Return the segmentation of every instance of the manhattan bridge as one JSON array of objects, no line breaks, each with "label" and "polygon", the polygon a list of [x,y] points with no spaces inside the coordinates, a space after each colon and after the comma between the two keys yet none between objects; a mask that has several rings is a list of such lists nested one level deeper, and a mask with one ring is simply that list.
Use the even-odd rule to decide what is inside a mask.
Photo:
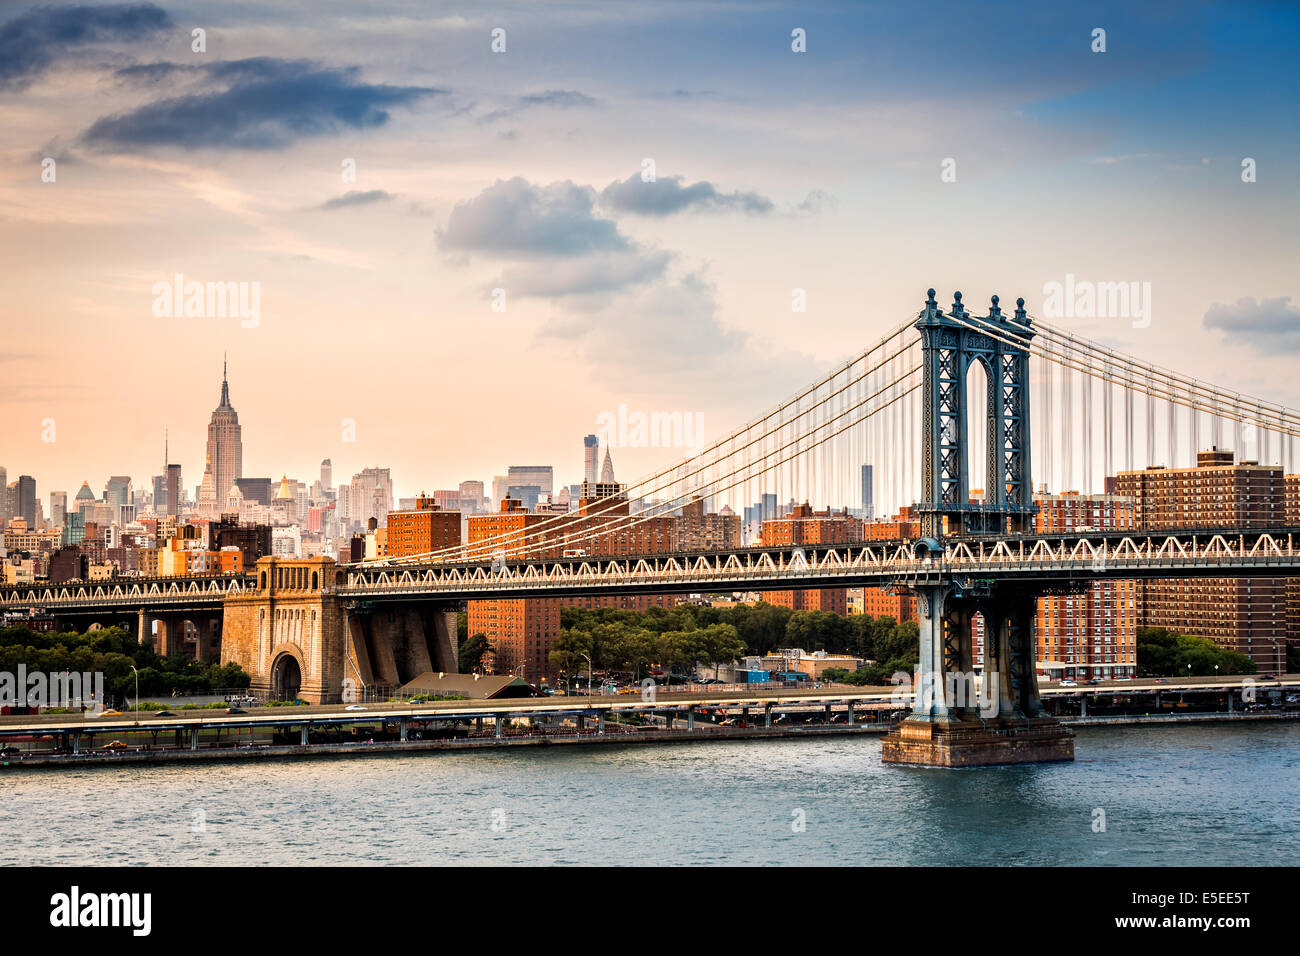
[{"label": "manhattan bridge", "polygon": [[[295,562],[266,557],[247,575],[27,585],[0,590],[0,609],[36,607],[65,620],[155,619],[212,612],[226,616],[221,660],[234,660],[268,686],[286,663],[301,672],[302,687],[320,702],[333,701],[361,645],[390,630],[421,634],[430,665],[454,671],[455,610],[468,600],[872,587],[915,593],[921,631],[914,712],[884,739],[884,760],[953,766],[1072,758],[1074,738],[1041,708],[1036,677],[1034,619],[1039,596],[1082,592],[1099,579],[1300,576],[1300,527],[1194,527],[1165,530],[1079,528],[1070,532],[1035,533],[1034,476],[1051,489],[1093,491],[1099,477],[1159,465],[1186,467],[1207,443],[1291,470],[1294,438],[1300,437],[1300,411],[1209,384],[1090,341],[1027,314],[1022,298],[1008,314],[995,294],[983,316],[967,310],[959,291],[945,310],[930,289],[922,307],[875,343],[797,394],[688,458],[572,512],[550,515],[521,529],[425,554],[336,567],[327,557]],[[921,522],[920,538],[651,554],[602,554],[600,543],[703,498],[708,506],[768,499],[838,503],[857,499],[862,465],[871,464],[877,514],[911,508]],[[984,619],[982,700],[963,693],[952,675],[974,671],[972,619]]]}]

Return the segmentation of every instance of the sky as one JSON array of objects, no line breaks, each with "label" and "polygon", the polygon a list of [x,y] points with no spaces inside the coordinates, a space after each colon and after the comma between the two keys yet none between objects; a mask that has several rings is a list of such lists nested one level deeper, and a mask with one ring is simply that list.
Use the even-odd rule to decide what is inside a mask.
[{"label": "sky", "polygon": [[[1041,313],[1051,282],[1149,282],[1150,320],[1066,318],[1057,324],[1233,390],[1300,404],[1298,135],[1300,8],[1288,3],[466,3],[318,1],[0,6],[0,467],[36,477],[39,496],[128,473],[142,486],[162,469],[164,436],[192,494],[203,473],[205,433],[228,354],[231,399],[243,425],[244,475],[314,479],[327,456],[339,481],[371,465],[391,467],[398,497],[504,474],[508,464],[554,464],[558,483],[581,480],[582,438],[616,410],[689,413],[710,439],[726,434],[866,347],[922,306],[927,287],[983,304],[992,293]],[[241,284],[257,315],[167,314],[176,275],[186,282]],[[614,449],[619,479],[630,479],[685,456],[690,449]]]}]

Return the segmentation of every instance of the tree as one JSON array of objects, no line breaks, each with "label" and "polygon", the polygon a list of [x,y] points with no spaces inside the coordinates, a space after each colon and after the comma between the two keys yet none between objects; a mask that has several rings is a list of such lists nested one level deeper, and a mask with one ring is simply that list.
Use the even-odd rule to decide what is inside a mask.
[{"label": "tree", "polygon": [[484,655],[491,649],[485,634],[479,633],[459,644],[458,667],[460,673],[471,673],[481,669]]},{"label": "tree", "polygon": [[1254,674],[1258,668],[1251,658],[1220,646],[1207,639],[1175,632],[1163,627],[1137,629],[1136,657],[1138,677],[1207,676],[1237,674]]},{"label": "tree", "polygon": [[718,665],[723,662],[733,662],[746,653],[746,644],[739,636],[735,627],[728,624],[715,624],[700,630],[699,635],[701,662],[712,662],[714,666],[714,677],[717,677]]},{"label": "tree", "polygon": [[594,639],[590,631],[578,630],[562,630],[553,642],[548,657],[549,664],[557,670],[570,674],[574,673],[579,664],[585,665],[585,655],[594,659]]}]

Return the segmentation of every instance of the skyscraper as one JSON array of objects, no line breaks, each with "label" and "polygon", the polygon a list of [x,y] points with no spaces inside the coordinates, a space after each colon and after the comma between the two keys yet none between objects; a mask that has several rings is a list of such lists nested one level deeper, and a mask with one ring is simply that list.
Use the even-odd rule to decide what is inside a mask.
[{"label": "skyscraper", "polygon": [[865,463],[861,468],[861,492],[863,516],[866,520],[874,520],[873,490],[873,466]]},{"label": "skyscraper", "polygon": [[321,462],[320,473],[320,483],[323,490],[327,491],[333,489],[332,478],[332,463],[331,459],[327,458]]},{"label": "skyscraper", "polygon": [[597,476],[598,439],[596,435],[590,434],[584,437],[584,470],[583,481],[595,484]]},{"label": "skyscraper", "polygon": [[214,411],[208,429],[205,468],[199,494],[198,511],[209,514],[220,514],[224,507],[234,481],[242,476],[242,447],[241,430],[236,412],[230,403],[224,360],[220,403]]},{"label": "skyscraper", "polygon": [[600,481],[601,484],[613,484],[615,480],[614,472],[611,458],[609,448],[606,446],[604,461],[601,468]]},{"label": "skyscraper", "polygon": [[64,522],[67,510],[67,502],[68,496],[66,492],[62,491],[52,491],[50,494],[50,519],[52,526],[56,527],[61,526]]},{"label": "skyscraper", "polygon": [[526,466],[512,465],[507,468],[507,489],[512,486],[537,486],[541,494],[545,495],[553,493],[553,466]]},{"label": "skyscraper", "polygon": [[166,470],[166,514],[170,516],[176,516],[180,514],[180,502],[182,490],[182,484],[181,465],[177,463],[168,463]]},{"label": "skyscraper", "polygon": [[37,508],[36,487],[35,479],[28,475],[20,475],[16,483],[16,493],[12,517],[21,517],[26,520],[29,529],[34,529],[36,525]]}]

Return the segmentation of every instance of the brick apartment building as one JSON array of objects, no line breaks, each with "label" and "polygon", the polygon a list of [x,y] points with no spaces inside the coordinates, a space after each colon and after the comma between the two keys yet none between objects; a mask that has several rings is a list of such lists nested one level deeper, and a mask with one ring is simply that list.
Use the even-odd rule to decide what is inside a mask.
[{"label": "brick apartment building", "polygon": [[[1269,528],[1282,526],[1287,520],[1286,485],[1281,469],[1251,461],[1235,462],[1234,453],[1216,448],[1198,453],[1196,467],[1185,468],[1150,467],[1141,471],[1120,472],[1115,483],[1119,493],[1133,500],[1136,527],[1148,530],[1211,527]],[[1138,623],[1145,626],[1161,626],[1215,641],[1219,645],[1252,658],[1261,672],[1279,673],[1284,670],[1288,623],[1288,578],[1171,578],[1142,582],[1137,589]]]},{"label": "brick apartment building", "polygon": [[[469,545],[480,545],[490,553],[508,553],[526,543],[531,556],[562,557],[565,551],[580,551],[593,556],[660,553],[678,550],[678,520],[674,517],[655,517],[633,523],[625,522],[603,527],[630,513],[626,497],[610,502],[604,498],[621,495],[617,485],[584,483],[577,513],[568,515],[527,511],[518,499],[504,498],[498,513],[469,516]],[[490,644],[492,669],[499,674],[513,673],[533,682],[556,676],[547,658],[560,629],[560,609],[566,605],[592,609],[606,607],[644,611],[653,606],[672,607],[679,598],[672,596],[619,596],[611,597],[521,599],[470,601],[468,607],[469,635],[484,634]],[[602,531],[595,537],[574,543],[572,537]]]},{"label": "brick apartment building", "polygon": [[436,496],[419,495],[412,510],[390,511],[387,516],[386,537],[387,556],[396,558],[423,555],[449,548],[458,547],[461,543],[461,514],[458,510],[446,509]]},{"label": "brick apartment building", "polygon": [[[1035,631],[1039,669],[1053,677],[1080,679],[1136,676],[1137,583],[1131,579],[1093,581],[1082,594],[1039,597]],[[1076,532],[1082,530],[1132,529],[1135,523],[1133,499],[1118,494],[1083,495],[1073,492],[1055,495],[1039,495],[1034,502],[1040,509],[1034,520],[1036,533]]]},{"label": "brick apartment building", "polygon": [[[815,545],[858,542],[864,539],[864,522],[846,511],[835,513],[830,511],[814,512],[809,504],[796,505],[785,517],[766,520],[762,523],[761,538],[763,547],[776,547],[788,545]],[[822,611],[847,615],[847,591],[844,587],[814,590],[764,591],[761,598],[766,602],[796,610]]]}]

